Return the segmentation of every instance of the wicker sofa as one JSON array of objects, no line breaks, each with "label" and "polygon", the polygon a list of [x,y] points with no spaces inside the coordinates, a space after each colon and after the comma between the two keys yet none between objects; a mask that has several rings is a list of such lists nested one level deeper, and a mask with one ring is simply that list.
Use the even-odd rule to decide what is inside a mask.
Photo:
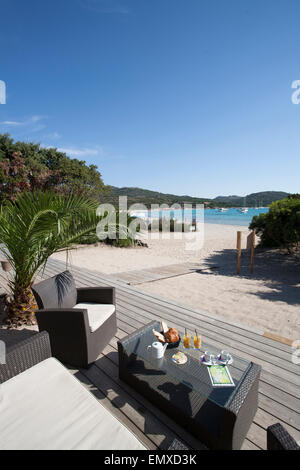
[{"label": "wicker sofa", "polygon": [[39,333],[11,348],[6,355],[6,364],[0,366],[0,450],[76,450],[145,450],[144,446],[128,429],[104,408],[88,390],[59,362],[51,356],[49,337],[47,332]]},{"label": "wicker sofa", "polygon": [[300,447],[296,441],[280,423],[277,423],[267,428],[267,450],[300,450]]},{"label": "wicker sofa", "polygon": [[47,331],[50,337],[51,347],[53,355],[62,362],[80,368],[86,368],[93,363],[117,331],[116,314],[115,289],[111,287],[90,287],[76,288],[75,282],[70,272],[66,271],[36,284],[32,288],[39,310],[35,313],[40,331]]}]

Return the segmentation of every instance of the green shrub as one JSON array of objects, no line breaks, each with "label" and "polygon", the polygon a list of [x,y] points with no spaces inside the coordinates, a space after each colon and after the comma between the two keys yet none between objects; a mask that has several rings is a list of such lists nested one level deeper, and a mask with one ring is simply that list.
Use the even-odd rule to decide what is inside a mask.
[{"label": "green shrub", "polygon": [[178,222],[171,218],[169,222],[167,219],[163,220],[161,217],[159,220],[159,224],[156,223],[158,222],[153,223],[153,227],[151,223],[149,224],[148,229],[149,231],[153,230],[154,232],[158,232],[156,231],[162,232],[163,226],[163,221],[166,226],[167,226],[168,222],[170,225],[170,232],[181,231],[179,232],[189,231],[190,227],[190,225],[185,223]]},{"label": "green shrub", "polygon": [[[103,233],[109,232],[109,229],[115,231],[115,238],[110,238],[109,236],[102,240],[97,239],[108,245],[118,247],[146,246],[141,240],[137,238],[137,233],[141,231],[139,226],[136,227],[135,233],[131,233],[129,229],[130,224],[138,218],[130,216],[127,212],[127,225],[120,223],[120,214],[117,210],[116,213],[112,215],[112,218],[109,223],[103,227]],[[105,213],[104,216],[106,219],[109,213]]]},{"label": "green shrub", "polygon": [[290,253],[293,248],[298,248],[300,240],[300,195],[294,194],[285,199],[272,203],[268,213],[253,217],[252,221],[249,227],[251,230],[255,230],[261,241],[261,246],[270,248],[281,247],[286,247]]},{"label": "green shrub", "polygon": [[[108,237],[103,240],[100,240],[97,235],[96,232],[86,235],[79,240],[79,244],[86,245],[98,244],[100,242],[104,243],[111,246],[122,247],[128,247],[138,245],[143,245],[140,240],[131,236],[127,228],[129,225],[135,218],[131,217],[132,216],[127,215],[127,226],[121,226],[119,222],[119,214],[120,213],[116,212],[116,223],[114,226],[116,233],[116,238],[114,239]],[[121,231],[124,237],[124,231],[126,234],[126,238],[120,238],[120,233]],[[108,230],[108,225],[103,229],[106,233]],[[138,226],[136,232],[140,232],[139,227]],[[107,216],[107,213],[104,215]],[[113,224],[110,225],[113,226]]]}]

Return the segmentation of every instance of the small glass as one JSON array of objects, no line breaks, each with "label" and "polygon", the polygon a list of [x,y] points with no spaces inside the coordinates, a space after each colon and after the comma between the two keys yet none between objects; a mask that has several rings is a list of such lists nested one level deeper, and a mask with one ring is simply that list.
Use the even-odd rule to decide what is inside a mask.
[{"label": "small glass", "polygon": [[197,334],[197,335],[194,336],[194,347],[195,349],[199,349],[199,350],[201,349],[202,341],[201,336]]},{"label": "small glass", "polygon": [[183,343],[185,348],[188,349],[191,347],[191,338],[190,334],[186,333],[185,334],[183,338]]}]

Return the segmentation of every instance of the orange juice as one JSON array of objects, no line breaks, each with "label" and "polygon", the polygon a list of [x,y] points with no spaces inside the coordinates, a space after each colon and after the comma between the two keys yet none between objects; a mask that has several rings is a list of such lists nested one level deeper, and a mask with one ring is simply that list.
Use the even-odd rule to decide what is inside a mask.
[{"label": "orange juice", "polygon": [[183,338],[183,343],[185,348],[189,349],[191,346],[191,336],[189,334],[185,334]]},{"label": "orange juice", "polygon": [[199,335],[196,336],[195,334],[194,339],[194,345],[195,349],[201,349],[202,339],[201,341],[201,336]]}]

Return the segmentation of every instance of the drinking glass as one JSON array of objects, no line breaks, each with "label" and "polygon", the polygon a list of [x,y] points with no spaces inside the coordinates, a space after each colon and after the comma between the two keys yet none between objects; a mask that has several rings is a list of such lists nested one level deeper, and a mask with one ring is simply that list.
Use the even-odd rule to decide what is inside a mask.
[{"label": "drinking glass", "polygon": [[194,348],[197,349],[201,349],[202,339],[201,341],[201,336],[199,335],[195,335],[194,338]]},{"label": "drinking glass", "polygon": [[183,343],[185,348],[188,349],[191,347],[191,338],[190,334],[186,333],[183,338]]}]

